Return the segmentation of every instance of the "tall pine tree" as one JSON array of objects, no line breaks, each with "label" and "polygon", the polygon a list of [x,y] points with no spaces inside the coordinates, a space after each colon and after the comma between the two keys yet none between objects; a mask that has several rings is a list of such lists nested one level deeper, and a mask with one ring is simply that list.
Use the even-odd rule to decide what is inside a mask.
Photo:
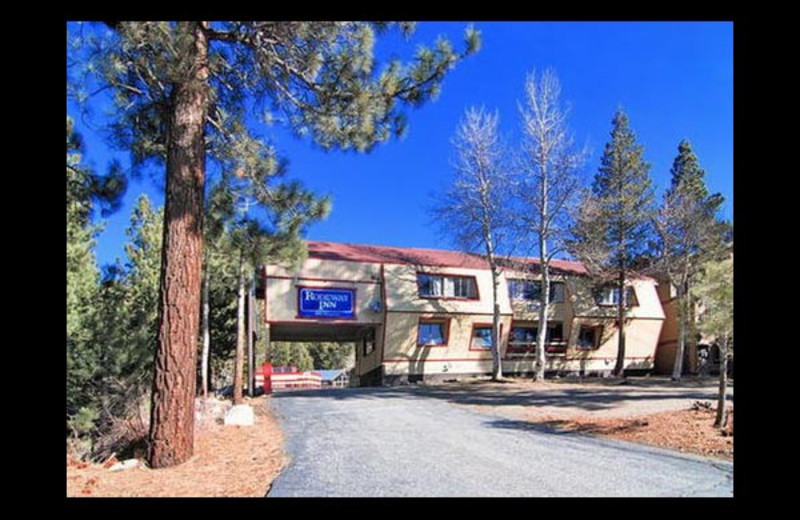
[{"label": "tall pine tree", "polygon": [[[478,48],[478,33],[469,32],[464,52],[456,53],[449,42],[440,38],[433,48],[420,48],[413,63],[406,66],[395,60],[378,73],[372,51],[376,34],[388,29],[391,24],[347,22],[107,22],[112,35],[89,55],[87,69],[103,87],[112,87],[119,111],[114,125],[117,142],[132,151],[135,165],[153,158],[166,166],[165,217],[159,309],[159,329],[153,389],[149,463],[154,469],[183,463],[193,452],[196,341],[200,323],[201,272],[203,255],[203,203],[207,159],[221,163],[224,175],[238,175],[260,186],[276,172],[274,156],[247,124],[247,108],[268,107],[284,115],[280,120],[301,135],[307,135],[324,148],[367,150],[403,130],[405,120],[397,102],[418,106],[436,94],[446,73],[462,57]],[[407,36],[413,26],[400,23],[400,27]]]},{"label": "tall pine tree", "polygon": [[[689,142],[683,139],[678,145],[678,152],[671,169],[671,182],[655,220],[655,226],[658,232],[657,249],[657,264],[677,291],[678,313],[678,336],[676,354],[672,377],[676,381],[683,374],[683,363],[688,344],[692,304],[690,300],[691,288],[703,263],[707,261],[722,258],[726,251],[725,247],[729,226],[717,217],[724,199],[719,193],[709,194],[705,181],[705,171],[701,168]],[[690,348],[690,359],[696,359],[696,352]]]},{"label": "tall pine tree", "polygon": [[636,142],[636,136],[630,127],[627,115],[621,109],[616,112],[612,122],[611,140],[606,144],[600,167],[592,185],[591,192],[586,194],[577,212],[572,238],[569,242],[572,253],[583,262],[600,283],[614,290],[617,306],[618,348],[616,363],[612,373],[617,376],[623,376],[626,340],[625,331],[625,315],[628,304],[625,287],[635,270],[636,260],[645,253],[651,228],[653,192],[649,175],[650,166],[643,158],[643,147]]}]

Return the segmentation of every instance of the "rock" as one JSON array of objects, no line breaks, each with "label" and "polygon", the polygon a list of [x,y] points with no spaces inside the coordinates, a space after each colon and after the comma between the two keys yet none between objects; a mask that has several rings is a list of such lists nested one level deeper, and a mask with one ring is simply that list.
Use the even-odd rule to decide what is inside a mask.
[{"label": "rock", "polygon": [[130,469],[134,468],[139,467],[141,463],[138,459],[128,459],[121,462],[117,462],[109,468],[109,471],[118,471]]},{"label": "rock", "polygon": [[224,420],[224,425],[229,425],[252,426],[255,422],[253,409],[252,406],[244,404],[245,405],[237,405],[230,408],[225,415]]}]

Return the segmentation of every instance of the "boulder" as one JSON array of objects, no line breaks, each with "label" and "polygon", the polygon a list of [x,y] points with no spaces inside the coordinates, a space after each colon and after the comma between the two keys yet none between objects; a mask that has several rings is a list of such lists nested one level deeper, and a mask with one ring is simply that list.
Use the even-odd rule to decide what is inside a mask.
[{"label": "boulder", "polygon": [[244,404],[242,405],[237,405],[230,408],[226,413],[224,417],[224,424],[227,425],[252,426],[255,421],[253,408],[249,405]]},{"label": "boulder", "polygon": [[127,459],[127,460],[115,463],[109,468],[109,471],[120,471],[134,468],[139,467],[141,463],[138,459]]}]

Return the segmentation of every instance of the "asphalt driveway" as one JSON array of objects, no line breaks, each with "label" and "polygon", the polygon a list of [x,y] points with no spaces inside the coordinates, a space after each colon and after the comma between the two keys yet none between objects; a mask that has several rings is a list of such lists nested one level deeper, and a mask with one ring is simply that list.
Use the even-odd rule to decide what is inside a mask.
[{"label": "asphalt driveway", "polygon": [[629,443],[542,430],[528,422],[486,415],[409,387],[301,391],[277,394],[269,400],[285,429],[290,464],[272,486],[268,497],[351,496],[387,497],[504,496],[549,497],[600,496],[732,496],[733,467],[730,463]]}]

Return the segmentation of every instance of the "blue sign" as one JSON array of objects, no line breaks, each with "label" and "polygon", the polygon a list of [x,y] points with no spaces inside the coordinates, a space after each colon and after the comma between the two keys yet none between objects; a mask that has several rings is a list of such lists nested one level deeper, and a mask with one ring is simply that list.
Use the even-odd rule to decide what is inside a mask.
[{"label": "blue sign", "polygon": [[298,289],[298,317],[329,318],[355,318],[355,289],[343,289],[311,288],[303,287]]}]

